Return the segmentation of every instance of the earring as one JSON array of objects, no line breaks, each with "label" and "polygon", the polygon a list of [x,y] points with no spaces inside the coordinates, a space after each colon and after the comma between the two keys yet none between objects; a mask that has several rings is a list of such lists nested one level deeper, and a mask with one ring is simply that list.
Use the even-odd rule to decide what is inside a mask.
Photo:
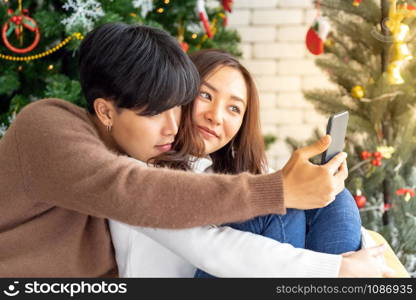
[{"label": "earring", "polygon": [[109,133],[111,133],[112,127],[112,126],[113,125],[110,124],[106,125],[106,126],[108,134]]}]

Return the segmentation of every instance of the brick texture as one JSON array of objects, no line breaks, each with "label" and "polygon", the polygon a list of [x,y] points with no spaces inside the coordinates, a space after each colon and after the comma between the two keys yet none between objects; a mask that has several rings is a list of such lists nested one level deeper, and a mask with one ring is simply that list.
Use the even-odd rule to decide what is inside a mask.
[{"label": "brick texture", "polygon": [[312,0],[235,0],[232,13],[228,15],[230,27],[236,29],[242,37],[241,49],[243,54],[242,62],[253,75],[259,90],[262,125],[263,134],[274,134],[279,139],[267,151],[270,166],[275,169],[279,169],[284,166],[291,154],[291,149],[285,143],[285,138],[289,136],[303,141],[311,137],[315,128],[325,129],[326,123],[326,117],[319,115],[315,110],[312,104],[305,100],[302,91],[315,88],[330,88],[334,86],[320,69],[316,67],[314,61],[316,57],[308,52],[305,45],[305,35],[316,15]]}]

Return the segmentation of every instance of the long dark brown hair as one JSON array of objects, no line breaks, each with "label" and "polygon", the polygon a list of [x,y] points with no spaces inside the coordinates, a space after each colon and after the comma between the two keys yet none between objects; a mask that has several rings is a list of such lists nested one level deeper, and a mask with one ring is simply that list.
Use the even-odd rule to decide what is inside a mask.
[{"label": "long dark brown hair", "polygon": [[261,131],[259,112],[259,97],[255,83],[251,75],[248,71],[237,59],[227,52],[215,49],[207,49],[192,53],[190,56],[198,71],[202,82],[215,70],[222,67],[230,67],[240,71],[244,78],[247,88],[247,108],[240,129],[230,142],[220,149],[210,155],[213,161],[213,172],[233,174],[247,171],[254,174],[260,174],[266,172],[266,159],[264,142]]},{"label": "long dark brown hair", "polygon": [[[243,118],[242,124],[239,130],[229,143],[210,155],[213,161],[213,170],[217,173],[235,174],[247,171],[254,174],[266,173],[266,159],[264,142],[261,131],[259,112],[259,99],[257,89],[253,79],[248,71],[237,59],[227,52],[215,49],[206,49],[192,53],[190,56],[198,71],[202,82],[214,71],[222,67],[230,67],[240,71],[244,78],[247,88],[247,108]],[[203,142],[192,121],[193,102],[183,107],[181,123],[178,134],[176,138],[173,151],[158,157],[155,161],[156,165],[184,169],[189,169],[188,164],[184,161],[189,154],[198,157],[205,156]]]}]

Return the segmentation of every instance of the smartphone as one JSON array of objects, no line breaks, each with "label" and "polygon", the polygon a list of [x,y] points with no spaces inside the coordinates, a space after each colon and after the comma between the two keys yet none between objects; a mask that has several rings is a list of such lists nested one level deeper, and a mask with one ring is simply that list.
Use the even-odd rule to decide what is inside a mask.
[{"label": "smartphone", "polygon": [[331,136],[332,140],[330,145],[328,149],[322,154],[321,165],[326,163],[339,153],[343,151],[348,121],[349,115],[348,111],[344,111],[333,115],[329,118],[327,126],[326,133]]}]

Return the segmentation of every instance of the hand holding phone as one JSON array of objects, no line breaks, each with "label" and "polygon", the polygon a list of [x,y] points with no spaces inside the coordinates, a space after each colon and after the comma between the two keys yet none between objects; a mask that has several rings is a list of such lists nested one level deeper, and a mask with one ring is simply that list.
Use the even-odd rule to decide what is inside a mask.
[{"label": "hand holding phone", "polygon": [[330,145],[326,151],[322,155],[321,164],[326,164],[330,160],[337,154],[343,151],[349,115],[348,111],[344,111],[333,115],[329,118],[326,131],[327,134],[330,135],[332,140]]}]

